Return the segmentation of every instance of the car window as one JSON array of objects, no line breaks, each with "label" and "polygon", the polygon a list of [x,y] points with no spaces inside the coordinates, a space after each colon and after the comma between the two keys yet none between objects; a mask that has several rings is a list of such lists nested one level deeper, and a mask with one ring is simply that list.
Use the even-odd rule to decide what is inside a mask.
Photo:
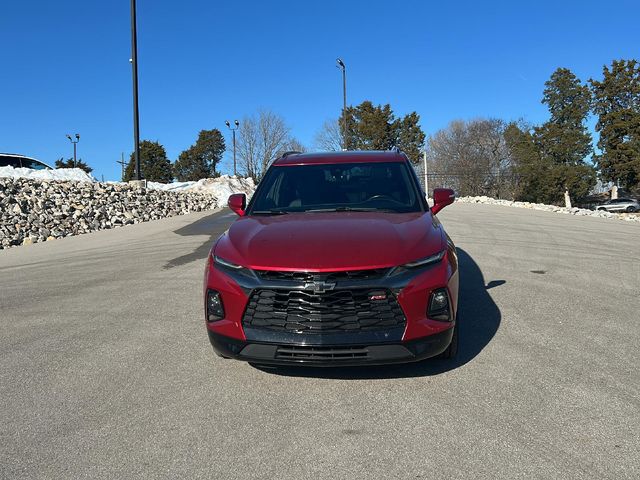
[{"label": "car window", "polygon": [[22,167],[37,170],[46,170],[48,167],[42,163],[35,160],[31,159],[22,158]]},{"label": "car window", "polygon": [[20,160],[18,157],[6,156],[0,156],[0,167],[10,166],[16,168],[20,168]]},{"label": "car window", "polygon": [[421,211],[422,207],[408,168],[404,163],[397,162],[379,163],[359,163],[315,165],[281,166],[272,167],[263,180],[263,184],[256,194],[250,211],[268,211],[272,210],[293,211],[307,211],[345,209],[376,210],[390,210],[400,212]]}]

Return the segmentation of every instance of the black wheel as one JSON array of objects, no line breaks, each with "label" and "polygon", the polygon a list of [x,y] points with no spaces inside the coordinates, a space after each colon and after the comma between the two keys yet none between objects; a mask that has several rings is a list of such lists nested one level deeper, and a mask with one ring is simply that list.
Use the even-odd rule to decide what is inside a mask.
[{"label": "black wheel", "polygon": [[635,212],[636,210],[637,209],[633,206],[630,206],[626,208],[626,212],[631,213]]},{"label": "black wheel", "polygon": [[445,351],[440,354],[440,358],[445,359],[452,359],[456,356],[458,348],[458,323],[457,321],[454,327],[453,334],[451,342]]},{"label": "black wheel", "polygon": [[601,207],[596,210],[600,211],[606,211],[606,208]]}]

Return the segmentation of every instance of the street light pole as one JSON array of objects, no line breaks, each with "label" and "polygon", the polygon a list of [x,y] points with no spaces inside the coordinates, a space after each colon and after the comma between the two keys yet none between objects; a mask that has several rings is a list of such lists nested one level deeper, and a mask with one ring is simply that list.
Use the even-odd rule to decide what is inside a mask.
[{"label": "street light pole", "polygon": [[428,182],[428,170],[427,155],[426,148],[423,154],[423,160],[424,176],[425,192],[427,199],[429,195]]},{"label": "street light pole", "polygon": [[227,119],[227,121],[225,121],[226,126],[232,131],[233,145],[233,160],[234,172],[234,176],[237,176],[236,149],[236,131],[239,125],[239,121],[235,119],[234,123],[235,127],[232,128],[230,123]]},{"label": "street light pole", "polygon": [[338,57],[337,62],[337,67],[342,70],[343,88],[343,109],[342,113],[343,121],[343,150],[347,150],[347,139],[346,108],[347,104],[346,97],[346,66],[342,59]]},{"label": "street light pole", "polygon": [[137,40],[136,17],[136,0],[131,0],[131,26],[132,54],[131,61],[132,65],[133,95],[133,116],[134,138],[134,153],[136,178],[139,182],[142,178],[140,165],[139,138],[139,121],[138,98],[138,80],[137,57]]},{"label": "street light pole", "polygon": [[79,142],[80,136],[77,132],[75,135],[75,142],[71,136],[71,135],[67,134],[66,136],[73,145],[73,168],[76,168],[77,164],[77,155],[76,144]]}]

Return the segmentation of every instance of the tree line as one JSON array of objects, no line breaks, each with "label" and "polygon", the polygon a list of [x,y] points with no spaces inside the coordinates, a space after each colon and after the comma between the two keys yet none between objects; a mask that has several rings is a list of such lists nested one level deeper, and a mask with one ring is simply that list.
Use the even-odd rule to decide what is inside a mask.
[{"label": "tree line", "polygon": [[[585,197],[598,179],[617,182],[628,191],[640,186],[640,64],[634,60],[618,60],[603,68],[602,78],[583,82],[567,68],[558,68],[544,85],[541,102],[547,106],[550,117],[541,125],[532,125],[523,120],[511,121],[496,118],[452,121],[448,126],[427,137],[420,125],[420,117],[415,111],[398,117],[389,104],[377,105],[367,99],[358,105],[347,107],[339,118],[325,122],[316,135],[314,148],[320,150],[385,150],[396,146],[404,151],[413,163],[420,166],[423,153],[427,154],[429,174],[439,185],[455,188],[460,195],[484,195],[536,202],[559,203],[567,189],[577,199]],[[157,141],[142,140],[140,147],[142,175],[148,180],[162,182],[195,180],[218,176],[220,163],[227,148],[223,134],[215,128],[200,131],[194,144],[182,152],[174,163],[170,161],[163,146]],[[242,119],[238,128],[236,152],[238,174],[259,180],[272,162],[286,151],[307,151],[306,147],[293,136],[290,127],[282,117],[270,110],[261,110]],[[597,119],[595,129],[599,136],[596,146],[586,124],[591,115]],[[134,178],[135,168],[132,154],[124,175],[124,181]]]},{"label": "tree line", "polygon": [[[485,195],[534,202],[559,203],[567,190],[576,199],[586,198],[599,177],[604,182],[615,182],[628,191],[640,188],[640,64],[634,60],[617,60],[610,66],[604,66],[602,79],[593,79],[583,82],[569,69],[559,67],[545,83],[541,102],[548,107],[549,119],[540,125],[530,125],[521,120],[508,122],[500,119],[477,119],[469,121],[453,121],[444,129],[429,137],[426,146],[429,170],[435,174],[439,182],[457,189],[461,195]],[[586,124],[590,114],[597,118],[595,129],[600,135],[595,146]]]}]

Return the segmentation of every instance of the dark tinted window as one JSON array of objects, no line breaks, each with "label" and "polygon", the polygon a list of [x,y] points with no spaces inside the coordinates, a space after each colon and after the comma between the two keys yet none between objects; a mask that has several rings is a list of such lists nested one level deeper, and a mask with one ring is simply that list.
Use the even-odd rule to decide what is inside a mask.
[{"label": "dark tinted window", "polygon": [[22,158],[22,165],[24,168],[28,168],[36,170],[44,170],[48,168],[47,166],[35,160]]},{"label": "dark tinted window", "polygon": [[21,166],[20,163],[20,159],[17,157],[8,156],[4,156],[0,155],[0,167],[10,166],[15,168],[19,168]]},{"label": "dark tinted window", "polygon": [[263,180],[254,200],[250,213],[266,212],[274,210],[285,211],[308,211],[344,209],[365,210],[389,210],[399,212],[422,211],[422,206],[407,167],[404,163],[390,162],[388,163],[363,163],[285,166],[271,168]]}]

